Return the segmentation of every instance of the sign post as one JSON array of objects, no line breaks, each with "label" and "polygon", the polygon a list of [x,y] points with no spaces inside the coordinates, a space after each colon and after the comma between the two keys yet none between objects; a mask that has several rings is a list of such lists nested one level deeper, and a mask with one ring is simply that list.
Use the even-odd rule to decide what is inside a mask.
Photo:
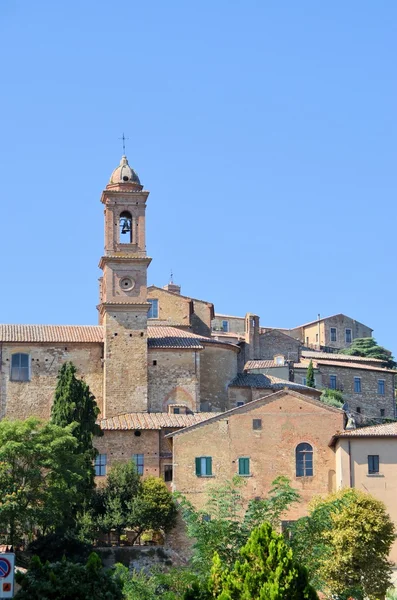
[{"label": "sign post", "polygon": [[3,599],[9,598],[13,598],[14,594],[14,581],[15,559],[15,553],[0,553],[0,598]]}]

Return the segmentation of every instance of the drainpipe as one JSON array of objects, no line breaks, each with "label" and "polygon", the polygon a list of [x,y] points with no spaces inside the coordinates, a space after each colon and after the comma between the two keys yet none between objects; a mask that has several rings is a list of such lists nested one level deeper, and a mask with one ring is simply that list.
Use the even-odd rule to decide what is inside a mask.
[{"label": "drainpipe", "polygon": [[349,438],[348,442],[348,446],[349,462],[349,478],[350,488],[353,488],[353,478],[352,463],[351,446],[351,442]]}]

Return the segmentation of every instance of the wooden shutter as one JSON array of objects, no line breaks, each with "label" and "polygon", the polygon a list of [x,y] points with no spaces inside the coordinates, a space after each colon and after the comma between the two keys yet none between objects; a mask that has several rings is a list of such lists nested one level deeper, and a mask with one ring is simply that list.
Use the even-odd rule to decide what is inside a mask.
[{"label": "wooden shutter", "polygon": [[196,474],[197,476],[201,476],[201,457],[196,457],[195,460]]},{"label": "wooden shutter", "polygon": [[211,477],[212,473],[212,458],[210,457],[206,457],[206,473],[207,477],[209,474]]}]

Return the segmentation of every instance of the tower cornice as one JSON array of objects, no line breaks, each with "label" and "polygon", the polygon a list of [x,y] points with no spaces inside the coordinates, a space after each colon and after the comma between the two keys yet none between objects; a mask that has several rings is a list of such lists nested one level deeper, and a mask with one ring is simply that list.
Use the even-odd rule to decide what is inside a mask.
[{"label": "tower cornice", "polygon": [[111,254],[102,256],[99,263],[99,268],[102,270],[107,263],[129,263],[143,266],[148,267],[152,260],[152,258],[138,254],[128,254],[126,253],[121,255],[117,254]]}]

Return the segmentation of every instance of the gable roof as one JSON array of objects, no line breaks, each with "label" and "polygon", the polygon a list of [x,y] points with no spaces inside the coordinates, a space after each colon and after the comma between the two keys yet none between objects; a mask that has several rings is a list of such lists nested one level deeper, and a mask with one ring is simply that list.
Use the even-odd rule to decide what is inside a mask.
[{"label": "gable roof", "polygon": [[321,359],[341,361],[364,362],[371,362],[379,364],[383,364],[385,361],[381,359],[343,354],[339,353],[332,353],[317,351],[310,351],[302,350],[301,354],[303,358],[316,359]]},{"label": "gable roof", "polygon": [[[104,343],[104,330],[103,326],[83,325],[26,325],[18,324],[14,325],[0,324],[0,342],[11,343]],[[239,350],[238,345],[195,334],[191,332],[173,327],[161,326],[148,327],[148,348],[203,349],[207,343],[225,346]]]},{"label": "gable roof", "polygon": [[213,303],[199,299],[184,295],[183,295],[179,293],[170,291],[158,286],[152,285],[151,285],[147,288],[148,290],[153,289],[158,290],[165,293],[170,294],[179,298],[181,298],[184,300],[196,302],[200,302],[206,304],[211,307]]},{"label": "gable roof", "polygon": [[303,392],[309,392],[321,395],[321,391],[304,385],[282,379],[271,375],[266,374],[243,373],[236,376],[229,385],[229,387],[245,387],[261,389],[266,389],[281,390],[286,389],[297,390]]},{"label": "gable roof", "polygon": [[372,331],[373,331],[373,329],[362,323],[342,313],[338,313],[329,316],[314,320],[292,328],[294,330],[298,329],[302,327],[305,327],[316,324],[316,323],[325,321],[330,319],[333,318],[343,316],[341,317],[346,317],[352,321],[360,324],[363,325]]},{"label": "gable roof", "polygon": [[[370,365],[360,363],[335,360],[337,361],[330,360],[318,359],[313,361],[313,365],[315,367],[319,365],[330,366],[334,368],[347,368],[373,371],[387,373],[392,373],[397,374],[397,370],[390,369],[382,366],[378,364]],[[296,363],[294,365],[295,368],[307,368],[309,364],[308,358],[306,362]]]},{"label": "gable roof", "polygon": [[218,413],[213,416],[209,417],[201,422],[184,428],[175,432],[171,433],[164,437],[172,437],[192,431],[192,430],[220,420],[229,418],[236,415],[245,413],[270,403],[286,395],[294,396],[299,400],[331,412],[339,414],[343,413],[342,409],[336,408],[328,405],[320,401],[292,390],[287,390],[283,390],[277,391],[265,397],[251,401],[243,405],[229,410],[222,413]]},{"label": "gable roof", "polygon": [[99,343],[103,342],[103,326],[81,325],[46,325],[0,324],[0,342],[31,343],[74,343]]},{"label": "gable roof", "polygon": [[273,368],[288,367],[288,363],[287,365],[285,362],[282,364],[276,364],[273,358],[268,360],[251,360],[246,362],[244,366],[244,370],[257,369],[264,369]]},{"label": "gable roof", "polygon": [[330,444],[331,446],[335,444],[337,439],[342,438],[363,438],[382,437],[397,438],[397,420],[395,422],[363,427],[351,430],[346,430],[335,435],[333,437]]},{"label": "gable roof", "polygon": [[130,413],[122,414],[112,417],[101,419],[98,422],[102,430],[108,431],[133,430],[160,430],[164,428],[181,428],[193,425],[201,422],[211,417],[218,415],[220,413],[213,413],[201,412],[203,413],[185,414],[151,413]]}]

